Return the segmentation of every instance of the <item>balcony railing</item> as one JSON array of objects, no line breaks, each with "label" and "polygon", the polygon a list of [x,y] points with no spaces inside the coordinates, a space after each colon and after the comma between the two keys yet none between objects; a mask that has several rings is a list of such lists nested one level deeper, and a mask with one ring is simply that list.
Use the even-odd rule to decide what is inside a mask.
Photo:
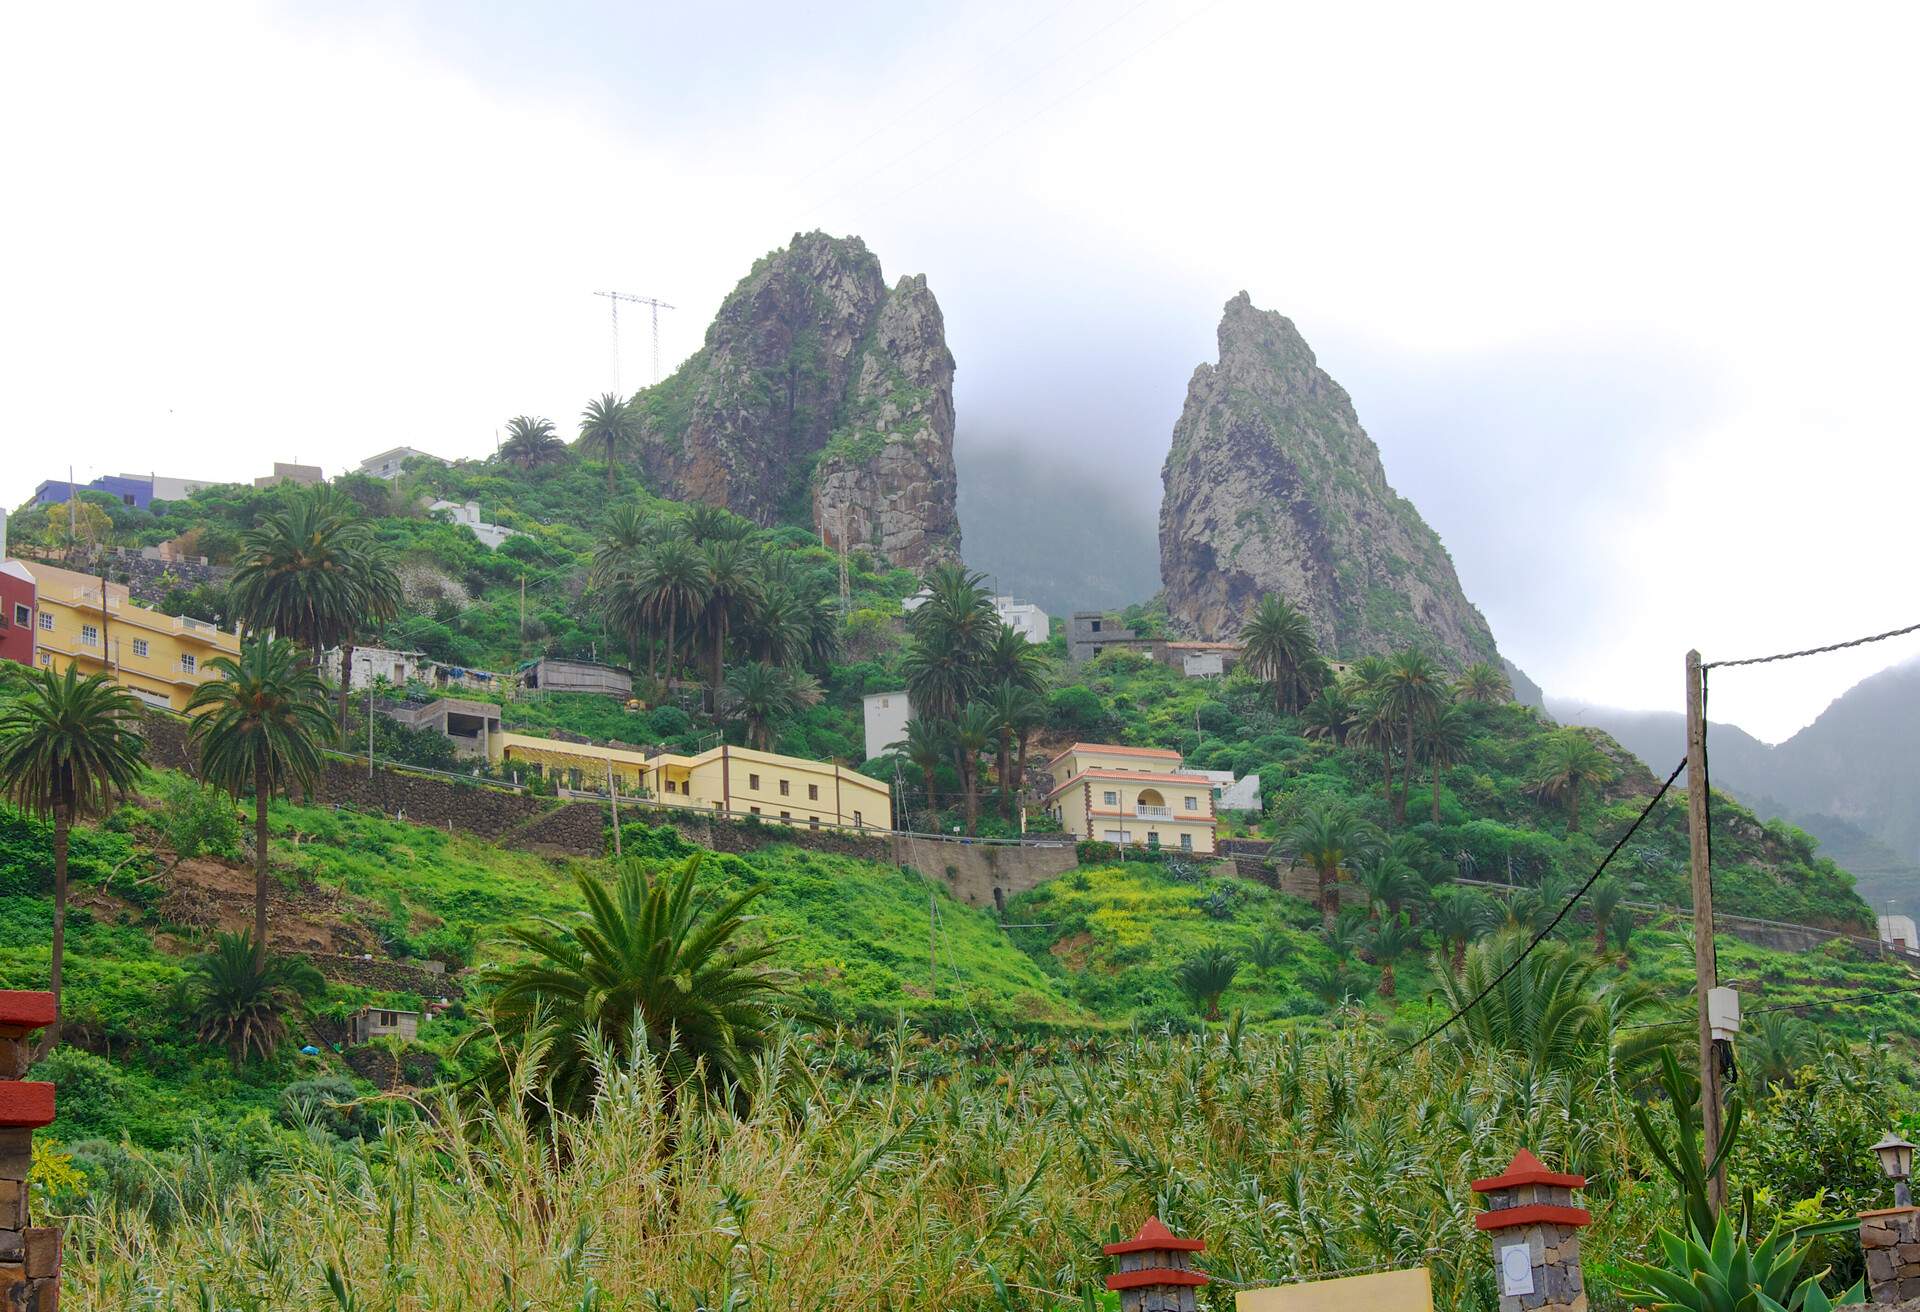
[{"label": "balcony railing", "polygon": [[1134,813],[1137,818],[1173,818],[1173,809],[1167,806],[1153,806],[1142,804],[1135,804]]}]

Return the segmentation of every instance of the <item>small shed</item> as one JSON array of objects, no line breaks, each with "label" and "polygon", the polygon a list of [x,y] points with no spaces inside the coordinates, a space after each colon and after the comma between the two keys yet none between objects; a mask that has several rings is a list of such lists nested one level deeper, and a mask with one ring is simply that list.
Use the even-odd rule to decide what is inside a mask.
[{"label": "small shed", "polygon": [[355,1045],[362,1045],[384,1036],[393,1035],[408,1042],[416,1039],[421,1016],[414,1011],[367,1007],[354,1014],[349,1020],[349,1042]]}]

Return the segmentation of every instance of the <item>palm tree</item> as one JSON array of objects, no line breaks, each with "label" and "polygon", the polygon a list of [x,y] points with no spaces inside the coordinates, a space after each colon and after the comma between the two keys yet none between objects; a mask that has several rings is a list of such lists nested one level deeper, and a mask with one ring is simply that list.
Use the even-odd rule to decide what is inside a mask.
[{"label": "palm tree", "polygon": [[1434,891],[1426,923],[1447,951],[1449,964],[1456,973],[1462,969],[1467,946],[1499,922],[1500,912],[1484,893],[1458,886],[1445,886]]},{"label": "palm tree", "polygon": [[1301,716],[1303,733],[1305,737],[1328,740],[1340,745],[1345,742],[1349,722],[1354,708],[1345,693],[1337,684],[1330,683],[1323,687],[1315,698],[1304,707]]},{"label": "palm tree", "polygon": [[[18,809],[53,822],[54,904],[49,984],[57,1004],[62,988],[68,885],[68,847],[72,826],[80,817],[99,814],[139,783],[146,743],[135,728],[140,714],[138,703],[103,672],[80,678],[75,664],[58,673],[46,668],[19,671],[19,692],[0,715],[0,791]],[[57,1017],[43,1038],[43,1052],[59,1044],[60,1023]]]},{"label": "palm tree", "polygon": [[1206,948],[1174,969],[1174,981],[1202,1013],[1205,1020],[1216,1021],[1221,1019],[1220,1001],[1231,986],[1240,968],[1240,960],[1226,949],[1217,945]]},{"label": "palm tree", "polygon": [[1381,998],[1391,1000],[1396,996],[1395,962],[1419,946],[1419,935],[1402,915],[1390,917],[1377,925],[1368,940],[1368,951],[1381,971],[1378,991]]},{"label": "palm tree", "polygon": [[1394,654],[1380,685],[1382,708],[1400,728],[1403,736],[1403,777],[1394,813],[1395,823],[1404,823],[1415,757],[1415,737],[1421,724],[1436,712],[1442,695],[1441,672],[1429,657],[1417,648]]},{"label": "palm tree", "polygon": [[1038,693],[1046,686],[1049,663],[1045,650],[1028,642],[1026,638],[1003,623],[994,635],[987,651],[982,677],[985,684],[1012,685],[1021,690]]},{"label": "palm tree", "polygon": [[341,631],[341,671],[338,698],[338,725],[341,742],[345,743],[348,706],[352,683],[353,658],[357,638],[361,632],[374,632],[397,617],[405,603],[404,592],[389,555],[367,537],[356,542],[346,557],[357,596],[357,606]]},{"label": "palm tree", "polygon": [[776,665],[797,666],[808,660],[813,629],[809,602],[789,583],[770,573],[763,581],[761,597],[744,618],[743,633],[749,653],[757,660]]},{"label": "palm tree", "polygon": [[1395,796],[1393,757],[1396,735],[1396,724],[1385,692],[1375,685],[1355,683],[1351,696],[1351,706],[1346,741],[1349,746],[1379,750],[1383,775],[1384,800],[1391,816]]},{"label": "palm tree", "polygon": [[907,619],[911,643],[903,668],[913,704],[920,713],[939,719],[953,719],[985,680],[998,636],[1004,627],[994,608],[982,574],[955,563],[932,568],[925,578],[926,599]]},{"label": "palm tree", "polygon": [[608,513],[604,535],[594,548],[593,563],[589,578],[592,586],[605,586],[618,576],[632,572],[645,551],[660,538],[660,523],[634,502],[624,502],[615,506]]},{"label": "palm tree", "polygon": [[1368,896],[1368,919],[1378,921],[1383,910],[1392,918],[1399,915],[1402,904],[1419,893],[1420,887],[1416,873],[1400,852],[1384,844],[1352,861],[1352,868],[1358,883]]},{"label": "palm tree", "polygon": [[1440,823],[1441,771],[1457,763],[1465,756],[1470,741],[1471,727],[1466,716],[1458,706],[1449,702],[1438,705],[1422,724],[1420,732],[1422,751],[1430,765],[1431,819],[1435,825]]},{"label": "palm tree", "polygon": [[1605,876],[1596,881],[1591,888],[1586,899],[1588,909],[1594,918],[1596,955],[1603,956],[1607,954],[1609,930],[1624,898],[1625,890],[1619,881],[1610,876]]},{"label": "palm tree", "polygon": [[1241,631],[1245,662],[1250,672],[1273,690],[1276,709],[1286,713],[1297,709],[1311,692],[1309,675],[1320,662],[1309,618],[1282,597],[1264,597]]},{"label": "palm tree", "polygon": [[217,657],[207,668],[219,677],[195,688],[186,709],[195,716],[188,735],[198,750],[201,777],[237,797],[250,788],[255,802],[255,895],[253,944],[262,963],[267,950],[268,859],[268,810],[270,799],[294,786],[310,789],[323,769],[320,745],[331,727],[323,685],[311,667],[298,660],[292,645],[282,638],[255,637],[244,644],[239,658]]},{"label": "palm tree", "polygon": [[1440,999],[1450,1011],[1459,1011],[1484,990],[1491,989],[1483,1002],[1466,1010],[1450,1033],[1455,1043],[1485,1053],[1496,1053],[1521,1060],[1537,1079],[1595,1056],[1603,1057],[1610,1046],[1616,1061],[1637,1057],[1662,1032],[1652,1028],[1634,1032],[1640,1037],[1628,1038],[1616,1034],[1626,1022],[1657,1003],[1650,987],[1623,980],[1604,984],[1598,982],[1596,960],[1555,942],[1544,942],[1528,953],[1529,935],[1508,931],[1479,941],[1470,948],[1459,971],[1437,971]]},{"label": "palm tree", "polygon": [[751,612],[761,599],[761,581],[757,557],[743,540],[715,537],[702,547],[708,586],[706,601],[700,613],[700,628],[708,659],[707,704],[711,710],[717,691],[725,681],[725,653],[730,631],[737,620]]},{"label": "palm tree", "polygon": [[635,447],[638,443],[642,428],[638,413],[631,403],[612,393],[605,393],[590,401],[581,413],[579,432],[581,444],[590,448],[598,446],[605,454],[608,497],[613,497],[615,490],[615,464],[620,454]]},{"label": "palm tree", "polygon": [[680,633],[692,631],[711,593],[712,581],[706,557],[693,545],[677,539],[661,542],[642,558],[634,582],[640,611],[655,629],[665,628],[665,678],[672,683]]},{"label": "palm tree", "polygon": [[680,514],[680,526],[683,533],[696,544],[704,546],[721,542],[743,542],[751,536],[753,529],[752,523],[723,507],[701,502],[684,505]]},{"label": "palm tree", "polygon": [[1614,765],[1581,730],[1568,728],[1553,735],[1549,740],[1538,767],[1532,791],[1543,798],[1564,802],[1569,814],[1568,833],[1579,832],[1581,795],[1587,784],[1603,785],[1614,778]]},{"label": "palm tree", "polygon": [[541,465],[556,462],[564,458],[566,445],[556,436],[554,426],[549,420],[521,415],[509,420],[506,426],[506,437],[497,454],[498,458],[529,471]]},{"label": "palm tree", "polygon": [[[1011,823],[1014,818],[1015,799],[1025,779],[1026,743],[1033,730],[1044,720],[1047,706],[1035,691],[1006,680],[993,688],[985,700],[993,715],[996,727],[996,780],[1001,797],[1003,819]],[[1017,765],[1015,755],[1016,742],[1019,747]]]},{"label": "palm tree", "polygon": [[930,816],[938,812],[935,778],[936,769],[950,758],[951,748],[946,725],[917,715],[908,720],[905,727],[906,736],[902,749],[909,761],[921,770]]},{"label": "palm tree", "polygon": [[1764,1095],[1773,1084],[1791,1085],[1796,1074],[1816,1059],[1819,1045],[1817,1032],[1806,1019],[1779,1012],[1756,1014],[1750,1030],[1742,1036],[1741,1073],[1753,1079],[1757,1093]]},{"label": "palm tree", "polygon": [[297,490],[283,508],[264,517],[244,536],[240,564],[231,583],[231,596],[238,615],[250,629],[265,630],[303,645],[313,661],[322,649],[339,644],[353,628],[361,608],[362,557],[369,549],[369,528],[351,513],[352,502],[328,488]]},{"label": "palm tree", "polygon": [[778,727],[807,707],[818,704],[822,696],[819,686],[811,675],[784,667],[748,662],[734,669],[727,678],[726,701],[731,715],[745,726],[748,747],[771,752]]},{"label": "palm tree", "polygon": [[998,723],[992,707],[984,703],[976,703],[965,708],[951,721],[950,740],[961,779],[965,809],[966,831],[969,835],[977,833],[979,767],[981,754],[994,743],[998,735]]},{"label": "palm tree", "polygon": [[285,1035],[284,1013],[297,1005],[302,994],[325,988],[317,970],[305,960],[261,952],[248,932],[218,932],[213,947],[194,962],[190,982],[194,1018],[201,1040],[225,1045],[235,1070],[252,1054],[269,1059]]},{"label": "palm tree", "polygon": [[[637,1057],[636,1045],[662,1063],[668,1089],[678,1091],[697,1080],[709,1095],[738,1099],[759,1055],[770,1046],[789,995],[790,975],[766,966],[780,945],[776,941],[740,942],[760,886],[723,899],[698,896],[702,852],[671,867],[629,860],[609,885],[583,870],[576,876],[585,908],[564,918],[507,930],[508,941],[529,953],[529,959],[493,970],[492,1022],[502,1034],[523,1037],[545,1056],[547,1085],[558,1109],[582,1110],[595,1094],[595,1047],[626,1063]],[[504,1063],[495,1063],[494,1082],[504,1079]]]},{"label": "palm tree", "polygon": [[1283,843],[1316,872],[1319,888],[1319,902],[1324,928],[1332,929],[1339,912],[1339,883],[1343,868],[1348,862],[1373,850],[1380,843],[1377,831],[1348,806],[1337,802],[1325,802],[1312,808],[1296,822]]},{"label": "palm tree", "polygon": [[1510,682],[1501,670],[1489,662],[1481,661],[1468,665],[1455,685],[1457,695],[1463,701],[1480,704],[1498,704],[1511,699]]}]

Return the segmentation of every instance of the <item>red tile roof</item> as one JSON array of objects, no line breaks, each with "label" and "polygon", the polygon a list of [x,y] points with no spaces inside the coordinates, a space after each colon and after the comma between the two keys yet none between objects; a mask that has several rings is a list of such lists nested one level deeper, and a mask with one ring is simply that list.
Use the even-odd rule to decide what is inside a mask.
[{"label": "red tile roof", "polygon": [[1103,1252],[1111,1256],[1135,1252],[1164,1250],[1198,1252],[1206,1249],[1203,1241],[1176,1236],[1156,1217],[1149,1217],[1132,1239],[1103,1246]]},{"label": "red tile roof", "polygon": [[1583,1188],[1587,1182],[1584,1176],[1552,1172],[1529,1150],[1521,1148],[1502,1174],[1473,1181],[1470,1186],[1474,1191],[1483,1193],[1530,1184],[1539,1184],[1569,1188]]}]

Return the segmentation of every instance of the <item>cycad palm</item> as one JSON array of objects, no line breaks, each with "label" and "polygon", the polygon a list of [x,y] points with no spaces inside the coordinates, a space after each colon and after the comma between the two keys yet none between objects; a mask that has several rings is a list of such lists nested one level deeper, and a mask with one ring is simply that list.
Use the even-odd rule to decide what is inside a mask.
[{"label": "cycad palm", "polygon": [[615,465],[620,454],[633,448],[638,442],[641,431],[641,424],[637,413],[631,403],[612,393],[605,393],[589,402],[581,413],[579,431],[581,444],[589,448],[597,448],[603,452],[606,465],[607,492],[610,498],[615,493]]},{"label": "cycad palm", "polygon": [[1403,915],[1396,915],[1383,920],[1376,926],[1367,943],[1368,951],[1381,972],[1378,990],[1380,997],[1390,1000],[1395,997],[1396,986],[1395,967],[1398,960],[1419,947],[1419,935]]},{"label": "cycad palm", "polygon": [[545,419],[521,415],[507,421],[505,438],[497,454],[499,458],[527,470],[563,459],[565,451],[564,443],[556,436],[553,424]]},{"label": "cycad palm", "polygon": [[1277,709],[1284,712],[1297,710],[1310,694],[1310,675],[1320,661],[1309,618],[1281,597],[1265,596],[1241,630],[1245,664],[1251,673],[1271,688]]},{"label": "cycad palm", "polygon": [[1331,929],[1338,915],[1340,877],[1347,863],[1375,849],[1379,843],[1378,832],[1349,807],[1339,803],[1324,803],[1308,811],[1290,830],[1282,843],[1314,870],[1318,879],[1320,908],[1325,928]]},{"label": "cycad palm", "polygon": [[[98,814],[138,784],[143,766],[145,742],[135,728],[141,711],[133,698],[100,673],[81,678],[71,663],[65,671],[28,670],[21,673],[22,688],[0,716],[0,791],[20,810],[53,821],[54,908],[49,983],[57,1002],[62,988],[68,885],[68,847],[72,825],[81,817]],[[47,1049],[59,1043],[58,1019],[42,1040]]]},{"label": "cycad palm", "polygon": [[263,958],[267,948],[268,860],[268,808],[271,798],[294,786],[310,789],[322,769],[321,745],[330,727],[323,684],[311,668],[300,661],[287,640],[255,637],[244,645],[238,659],[217,657],[208,668],[219,677],[196,688],[186,708],[195,716],[188,733],[198,752],[202,778],[236,796],[251,789],[255,805],[255,898],[253,940],[256,953]]},{"label": "cycad palm", "polygon": [[629,861],[609,885],[582,871],[577,877],[585,908],[570,916],[508,931],[508,940],[529,953],[531,959],[492,972],[498,988],[491,1010],[495,1026],[509,1036],[551,1032],[546,1074],[556,1107],[578,1111],[595,1093],[594,1046],[603,1046],[624,1062],[633,1059],[635,1039],[663,1064],[669,1087],[677,1090],[696,1080],[711,1094],[736,1097],[756,1058],[771,1043],[787,993],[789,976],[766,966],[778,944],[740,942],[758,887],[727,898],[699,895],[700,853],[666,870]]},{"label": "cycad palm", "polygon": [[1457,973],[1462,967],[1468,945],[1491,929],[1500,920],[1500,912],[1485,894],[1461,886],[1446,886],[1435,891],[1428,909],[1426,923],[1447,950],[1449,966]]},{"label": "cycad palm", "polygon": [[1578,729],[1564,729],[1549,739],[1538,766],[1533,791],[1544,798],[1558,801],[1566,806],[1569,818],[1568,832],[1579,832],[1582,792],[1590,785],[1604,785],[1614,777],[1613,763]]}]

